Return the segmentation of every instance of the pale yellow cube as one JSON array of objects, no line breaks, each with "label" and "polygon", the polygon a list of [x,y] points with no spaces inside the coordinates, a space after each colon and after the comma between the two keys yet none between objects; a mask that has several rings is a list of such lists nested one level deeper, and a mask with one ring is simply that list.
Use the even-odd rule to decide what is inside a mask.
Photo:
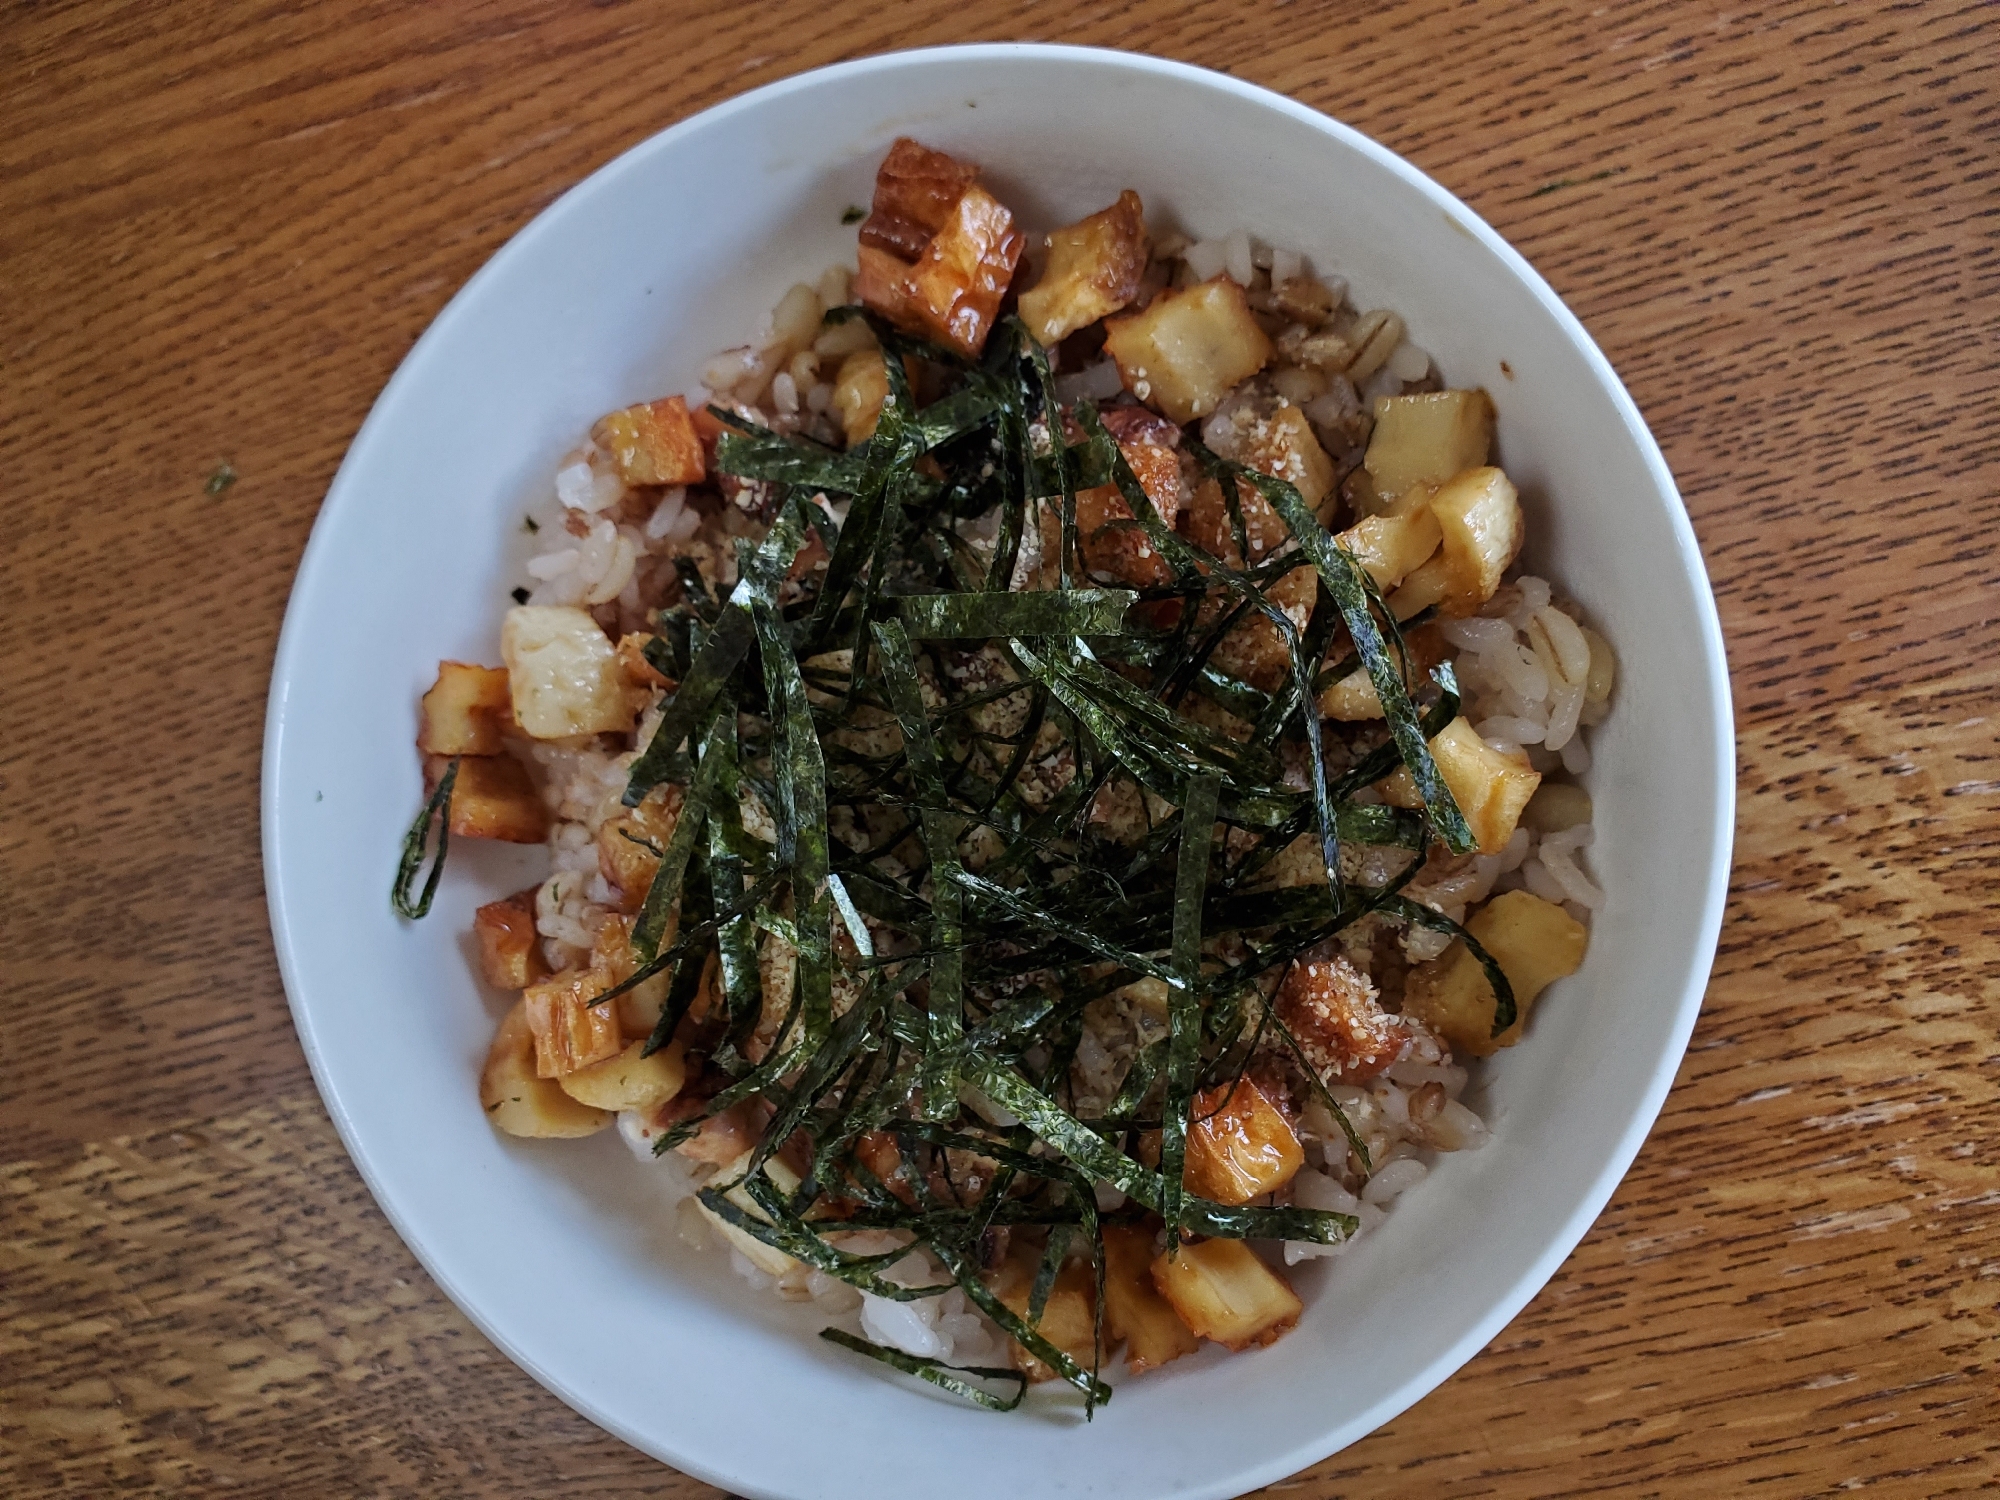
[{"label": "pale yellow cube", "polygon": [[[1480,853],[1495,854],[1505,847],[1541,780],[1523,753],[1505,754],[1488,745],[1465,718],[1460,715],[1428,742],[1434,762],[1477,841]],[[1423,802],[1406,767],[1384,781],[1381,788],[1385,801],[1407,808],[1419,808]]]},{"label": "pale yellow cube", "polygon": [[1442,955],[1413,969],[1406,982],[1403,1013],[1423,1022],[1461,1055],[1483,1057],[1519,1041],[1532,1006],[1551,981],[1574,973],[1584,959],[1589,931],[1561,907],[1520,889],[1497,895],[1469,919],[1466,930],[1484,947],[1506,976],[1516,1003],[1516,1020],[1496,1038],[1491,1034],[1498,1001],[1483,967],[1462,942],[1454,942]]},{"label": "pale yellow cube", "polygon": [[1433,603],[1446,615],[1461,617],[1475,613],[1497,590],[1505,570],[1517,557],[1523,538],[1523,520],[1516,489],[1499,468],[1485,467],[1463,471],[1431,494],[1429,506],[1440,526],[1441,544],[1437,555],[1407,577],[1389,603],[1399,618],[1408,618]]},{"label": "pale yellow cube", "polygon": [[612,1123],[612,1113],[573,1100],[554,1080],[537,1076],[534,1037],[524,1001],[516,1003],[503,1019],[482,1068],[479,1092],[482,1106],[496,1127],[513,1136],[536,1138],[570,1138],[591,1135]]},{"label": "pale yellow cube", "polygon": [[1154,1285],[1192,1332],[1236,1350],[1272,1343],[1293,1326],[1304,1309],[1291,1287],[1240,1240],[1215,1239],[1181,1245],[1172,1259],[1164,1251],[1151,1263]]},{"label": "pale yellow cube", "polygon": [[638,702],[620,667],[615,645],[588,612],[577,607],[525,605],[509,609],[502,626],[502,653],[507,665],[514,715],[524,731],[537,739],[560,739],[582,734],[630,731]]},{"label": "pale yellow cube", "polygon": [[1375,405],[1375,425],[1363,463],[1378,494],[1389,498],[1419,487],[1437,487],[1465,470],[1488,464],[1495,424],[1494,404],[1483,389],[1472,389],[1379,398]]},{"label": "pale yellow cube", "polygon": [[1182,424],[1210,413],[1232,388],[1264,367],[1273,354],[1272,344],[1250,311],[1243,287],[1223,275],[1209,281],[1162,293],[1141,312],[1106,321],[1105,349],[1116,363],[1126,390]]},{"label": "pale yellow cube", "polygon": [[651,1110],[673,1099],[684,1085],[686,1072],[682,1046],[677,1042],[644,1057],[645,1040],[635,1040],[614,1056],[560,1077],[557,1081],[563,1091],[578,1102],[608,1111]]}]

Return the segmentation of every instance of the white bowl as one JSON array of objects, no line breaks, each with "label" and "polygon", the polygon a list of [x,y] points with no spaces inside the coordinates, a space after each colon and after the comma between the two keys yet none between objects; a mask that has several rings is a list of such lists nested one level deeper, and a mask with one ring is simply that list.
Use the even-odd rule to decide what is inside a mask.
[{"label": "white bowl", "polygon": [[[563,1400],[630,1443],[708,1481],[754,1497],[1225,1496],[1282,1478],[1390,1420],[1468,1360],[1541,1287],[1595,1218],[1635,1154],[1671,1083],[1700,1003],[1722,912],[1732,824],[1733,737],[1720,632],[1695,540],[1659,452],[1607,361],[1539,276],[1465,206],[1384,149],[1298,103],[1219,75],[1140,56],[1041,46],[980,46],[877,57],[790,79],[715,107],[643,143],[566,194],[492,259],[440,315],[385,390],[332,485],[301,565],[276,662],[264,765],[264,848],[274,936],[296,1023],[329,1110],[378,1202],[441,1286],[501,1348]],[[387,892],[399,838],[419,799],[413,709],[441,656],[493,661],[522,511],[582,429],[606,408],[693,386],[703,357],[746,337],[784,288],[854,250],[841,211],[867,202],[876,162],[902,133],[973,158],[1032,227],[1063,223],[1136,186],[1155,222],[1213,236],[1238,225],[1350,278],[1359,305],[1395,307],[1453,384],[1486,384],[1500,409],[1500,457],[1527,499],[1531,563],[1577,596],[1622,654],[1615,713],[1595,735],[1596,867],[1610,893],[1582,971],[1545,997],[1524,1044],[1486,1066],[1483,1103],[1496,1133],[1484,1151],[1449,1158],[1351,1253],[1299,1276],[1309,1309],[1299,1329],[1270,1349],[1233,1358],[1215,1350],[1123,1387],[1089,1426],[1067,1408],[996,1417],[887,1375],[809,1336],[812,1319],[745,1287],[719,1258],[677,1244],[653,1176],[610,1133],[585,1143],[527,1143],[497,1136],[475,1104],[475,1075],[501,1001],[473,979],[465,938],[473,906],[539,876],[540,851],[458,843],[431,919],[411,925],[391,916]]]}]

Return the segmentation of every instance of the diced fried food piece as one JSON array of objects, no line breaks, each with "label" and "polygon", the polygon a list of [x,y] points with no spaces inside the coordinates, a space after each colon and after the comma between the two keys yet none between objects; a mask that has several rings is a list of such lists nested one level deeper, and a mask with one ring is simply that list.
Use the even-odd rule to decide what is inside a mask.
[{"label": "diced fried food piece", "polygon": [[555,1079],[616,1055],[624,1046],[614,1003],[589,1004],[614,983],[606,973],[594,968],[566,970],[526,988],[523,998],[534,1041],[537,1076]]},{"label": "diced fried food piece", "polygon": [[1105,348],[1116,363],[1126,390],[1182,424],[1210,413],[1232,388],[1265,366],[1273,353],[1271,342],[1250,311],[1243,288],[1225,275],[1187,287],[1165,291],[1139,312],[1105,321]]},{"label": "diced fried food piece", "polygon": [[[1194,544],[1233,567],[1242,568],[1246,562],[1239,546],[1224,492],[1218,480],[1205,479],[1193,489],[1182,530]],[[1250,554],[1249,563],[1259,562],[1291,535],[1281,517],[1252,485],[1238,481],[1237,502]]]},{"label": "diced fried food piece", "polygon": [[478,946],[482,974],[488,982],[500,988],[520,990],[546,976],[547,968],[541,953],[535,918],[535,888],[531,887],[509,897],[479,907],[474,914],[474,933]]},{"label": "diced fried food piece", "polygon": [[[1274,691],[1291,673],[1290,649],[1279,627],[1261,613],[1253,613],[1236,624],[1218,645],[1210,661],[1218,671],[1267,691]],[[1309,563],[1289,571],[1266,589],[1265,598],[1280,609],[1302,635],[1317,602],[1318,580],[1316,570]]]},{"label": "diced fried food piece", "polygon": [[1488,465],[1495,426],[1495,408],[1483,388],[1379,398],[1375,405],[1375,426],[1363,462],[1377,493],[1386,498],[1401,495],[1420,487],[1436,488],[1465,470]]},{"label": "diced fried food piece", "polygon": [[610,412],[592,428],[592,440],[610,455],[620,477],[628,485],[686,485],[700,482],[706,475],[703,448],[682,395],[676,395]]},{"label": "diced fried food piece", "polygon": [[1457,1054],[1483,1057],[1519,1041],[1532,1006],[1550,982],[1575,972],[1583,960],[1589,931],[1561,907],[1523,890],[1499,893],[1472,916],[1465,926],[1505,973],[1517,1005],[1516,1021],[1496,1038],[1491,1034],[1498,1001],[1481,965],[1461,941],[1454,941],[1444,953],[1412,970],[1405,985],[1404,1012],[1441,1036]]},{"label": "diced fried food piece", "polygon": [[906,262],[916,260],[978,175],[978,168],[906,137],[896,139],[878,170],[871,211],[857,233],[861,246],[888,253]]},{"label": "diced fried food piece", "polygon": [[1153,1231],[1136,1225],[1113,1225],[1104,1229],[1105,1278],[1105,1321],[1108,1340],[1125,1341],[1127,1368],[1136,1375],[1197,1351],[1200,1342],[1156,1288],[1150,1270],[1155,1253]]},{"label": "diced fried food piece", "polygon": [[971,359],[981,354],[1020,257],[1023,240],[1008,209],[976,184],[963,192],[948,218],[910,270],[905,283],[910,313],[914,314],[917,329]]},{"label": "diced fried food piece", "polygon": [[857,302],[877,312],[897,326],[908,329],[919,325],[907,285],[911,263],[885,251],[863,244],[857,250],[857,272],[852,285],[853,294]]},{"label": "diced fried food piece", "polygon": [[671,690],[675,685],[674,680],[659,671],[645,656],[645,646],[655,637],[641,633],[628,633],[620,637],[615,649],[619,666],[627,682],[637,690]]},{"label": "diced fried food piece", "polygon": [[851,353],[841,362],[833,388],[833,404],[839,416],[848,447],[856,447],[873,435],[883,406],[890,392],[885,359],[880,349],[871,347]]},{"label": "diced fried food piece", "polygon": [[1142,201],[1137,193],[1127,188],[1114,204],[1048,236],[1049,260],[1036,286],[1020,296],[1019,309],[1023,319],[1042,345],[1053,346],[1072,333],[1129,305],[1136,298],[1149,253]]},{"label": "diced fried food piece", "polygon": [[[1076,498],[1078,537],[1086,570],[1103,573],[1141,588],[1170,582],[1173,572],[1140,527],[1112,523],[1133,521],[1133,513],[1115,484],[1078,491]],[[1171,530],[1180,509],[1181,476],[1175,427],[1142,408],[1117,408],[1105,414],[1108,428],[1117,417],[1117,446],[1163,523]],[[1142,420],[1136,422],[1122,415],[1135,412]]]},{"label": "diced fried food piece", "polygon": [[[1086,1370],[1092,1364],[1095,1345],[1095,1281],[1087,1264],[1074,1260],[1057,1273],[1040,1320],[1030,1326]],[[1036,1257],[1019,1253],[1009,1260],[996,1291],[1000,1301],[1026,1322],[1036,1268]],[[1010,1354],[1015,1365],[1033,1384],[1056,1378],[1055,1370],[1010,1339]]]},{"label": "diced fried food piece", "polygon": [[[1384,717],[1378,695],[1366,668],[1361,666],[1321,691],[1319,706],[1323,717],[1344,722],[1360,722]],[[1404,639],[1409,652],[1405,667],[1405,682],[1412,692],[1448,654],[1442,633],[1434,626],[1426,625],[1407,632]]]},{"label": "diced fried food piece", "polygon": [[578,607],[522,605],[509,609],[502,625],[502,654],[507,664],[514,715],[524,730],[537,739],[560,739],[582,734],[629,731],[639,702],[624,677],[614,645],[588,612]]},{"label": "diced fried food piece", "polygon": [[1382,589],[1394,588],[1436,552],[1442,537],[1441,524],[1429,505],[1429,490],[1419,489],[1397,498],[1383,512],[1367,516],[1336,536],[1336,543],[1356,560]]},{"label": "diced fried food piece", "polygon": [[440,662],[436,683],[423,695],[418,746],[425,753],[443,755],[496,755],[504,749],[503,728],[512,713],[506,669],[491,668],[446,660]]},{"label": "diced fried food piece", "polygon": [[[633,916],[608,914],[595,933],[589,966],[599,972],[609,984],[622,984],[633,975],[638,965],[630,944],[635,920]],[[627,1038],[647,1038],[659,1019],[673,981],[673,971],[658,974],[621,993],[614,1002],[621,1034]],[[672,943],[678,923],[671,912],[660,942],[663,947]]]},{"label": "diced fried food piece", "polygon": [[1411,1032],[1406,1021],[1381,1009],[1375,988],[1368,977],[1342,956],[1294,964],[1280,989],[1276,1003],[1277,1015],[1297,1041],[1308,1062],[1324,1081],[1367,1082],[1393,1064],[1406,1048]]},{"label": "diced fried food piece", "polygon": [[1304,1162],[1302,1144],[1292,1124],[1252,1078],[1245,1076],[1195,1095],[1188,1125],[1184,1179],[1187,1189],[1221,1204],[1238,1206],[1290,1183]]},{"label": "diced fried food piece", "polygon": [[1302,409],[1286,403],[1254,421],[1238,423],[1230,457],[1266,475],[1286,481],[1298,491],[1307,508],[1316,511],[1334,485],[1335,472],[1333,464],[1320,443]]},{"label": "diced fried food piece", "polygon": [[611,1124],[614,1115],[571,1099],[555,1081],[537,1075],[534,1059],[535,1045],[524,999],[516,1003],[502,1020],[482,1069],[479,1092],[482,1107],[497,1128],[514,1136],[540,1138],[572,1138],[591,1135]]},{"label": "diced fried food piece", "polygon": [[[461,757],[450,800],[449,829],[454,836],[520,843],[539,843],[547,836],[548,811],[523,765],[508,754]],[[425,756],[424,765],[427,791],[435,788],[449,764],[450,757]]]},{"label": "diced fried food piece", "polygon": [[1469,616],[1494,595],[1505,571],[1518,554],[1523,539],[1523,520],[1515,487],[1498,468],[1487,467],[1468,470],[1452,478],[1430,496],[1429,507],[1440,525],[1442,545],[1437,555],[1405,578],[1403,585],[1389,601],[1398,618],[1407,618],[1435,602],[1445,616]]},{"label": "diced fried food piece", "polygon": [[640,804],[604,821],[597,836],[599,870],[607,882],[618,888],[619,896],[614,909],[634,913],[642,906],[659,864],[659,859],[676,826],[685,794],[677,785],[664,784],[653,789]]},{"label": "diced fried food piece", "polygon": [[1263,1263],[1241,1240],[1211,1239],[1181,1246],[1171,1260],[1164,1251],[1154,1259],[1151,1270],[1155,1285],[1192,1332],[1238,1351],[1251,1346],[1270,1344],[1295,1325],[1304,1307],[1285,1280]]},{"label": "diced fried food piece", "polygon": [[[781,1277],[798,1267],[795,1260],[748,1231],[729,1222],[703,1204],[700,1210],[729,1244],[760,1270],[774,1277]],[[742,1185],[751,1153],[747,1150],[716,1174],[716,1184],[737,1183],[724,1194],[728,1201],[754,1219],[769,1222],[766,1216]],[[785,1163],[774,1155],[766,1159],[761,1172],[780,1192],[789,1195],[797,1189],[801,1178]]]},{"label": "diced fried food piece", "polygon": [[[1465,718],[1460,715],[1429,741],[1433,759],[1479,844],[1480,853],[1495,854],[1505,847],[1541,780],[1524,753],[1506,754],[1487,744]],[[1399,807],[1414,808],[1423,805],[1406,767],[1381,783],[1383,799]]]},{"label": "diced fried food piece", "polygon": [[563,1091],[582,1103],[610,1111],[652,1110],[673,1099],[684,1085],[686,1073],[683,1050],[678,1041],[644,1057],[645,1041],[636,1039],[612,1057],[562,1076],[558,1082]]}]

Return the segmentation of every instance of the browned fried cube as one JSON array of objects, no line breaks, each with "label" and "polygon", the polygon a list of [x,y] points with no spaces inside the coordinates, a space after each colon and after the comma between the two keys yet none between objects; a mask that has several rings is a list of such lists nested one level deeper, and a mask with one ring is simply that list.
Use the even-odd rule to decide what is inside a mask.
[{"label": "browned fried cube", "polygon": [[1104,1230],[1105,1272],[1105,1320],[1109,1337],[1125,1341],[1127,1367],[1135,1374],[1157,1367],[1198,1349],[1199,1341],[1156,1288],[1150,1271],[1155,1254],[1153,1231],[1138,1225],[1110,1226]]},{"label": "browned fried cube", "polygon": [[[453,836],[491,839],[519,843],[536,843],[546,838],[548,822],[547,809],[522,764],[508,754],[458,757],[459,767],[450,800],[449,829]],[[425,757],[426,787],[433,790],[444,774],[451,758],[433,755]]]},{"label": "browned fried cube", "polygon": [[909,303],[920,330],[969,358],[980,355],[1019,260],[1024,241],[1007,209],[976,184],[966,189],[905,279]]},{"label": "browned fried cube", "polygon": [[1369,978],[1342,956],[1296,963],[1287,975],[1276,999],[1276,1014],[1297,1041],[1308,1062],[1323,1079],[1360,1083],[1376,1077],[1402,1054],[1411,1030],[1401,1017],[1385,1012],[1378,1003],[1377,991]]},{"label": "browned fried cube", "polygon": [[1113,205],[1048,236],[1049,260],[1036,286],[1019,297],[1022,318],[1043,345],[1052,346],[1079,329],[1128,305],[1136,296],[1147,261],[1148,243],[1141,198],[1128,188]]},{"label": "browned fried cube", "polygon": [[[1058,1273],[1035,1331],[1084,1368],[1091,1367],[1096,1343],[1094,1278],[1086,1262],[1071,1262]],[[998,1294],[1003,1304],[1026,1322],[1036,1267],[1034,1256],[1023,1254],[1012,1259],[1002,1273]],[[1056,1378],[1056,1371],[1017,1343],[1010,1343],[1013,1362],[1034,1384]]]},{"label": "browned fried cube", "polygon": [[1241,1205],[1289,1183],[1304,1163],[1302,1142],[1283,1113],[1250,1077],[1246,1076],[1197,1094],[1190,1114],[1183,1179],[1188,1190],[1224,1205]]},{"label": "browned fried cube", "polygon": [[896,140],[878,170],[871,212],[859,229],[859,244],[908,262],[916,260],[977,176],[978,168],[905,137]]},{"label": "browned fried cube", "polygon": [[542,957],[535,919],[535,888],[529,888],[504,899],[481,906],[474,915],[474,934],[478,945],[481,970],[487,981],[503,989],[521,989],[543,978],[548,972]]},{"label": "browned fried cube", "polygon": [[435,684],[423,695],[418,746],[425,753],[441,755],[494,755],[504,750],[503,727],[512,713],[507,670],[441,660]]},{"label": "browned fried cube", "polygon": [[657,787],[637,806],[603,823],[597,838],[599,868],[606,881],[619,889],[618,911],[635,912],[641,908],[659,865],[659,859],[677,823],[684,795],[679,787],[670,784]]},{"label": "browned fried cube", "polygon": [[1303,1305],[1284,1279],[1269,1268],[1240,1240],[1212,1239],[1182,1246],[1171,1260],[1163,1251],[1151,1264],[1155,1286],[1194,1333],[1239,1351],[1254,1345],[1269,1345],[1296,1324]]},{"label": "browned fried cube", "polygon": [[682,396],[676,395],[608,413],[592,428],[592,439],[612,457],[621,478],[629,485],[685,485],[700,482],[706,475],[703,449]]},{"label": "browned fried cube", "polygon": [[613,984],[609,975],[595,968],[566,970],[524,989],[525,1015],[533,1036],[537,1076],[556,1079],[618,1054],[624,1045],[616,1014],[616,1003],[589,1004]]}]

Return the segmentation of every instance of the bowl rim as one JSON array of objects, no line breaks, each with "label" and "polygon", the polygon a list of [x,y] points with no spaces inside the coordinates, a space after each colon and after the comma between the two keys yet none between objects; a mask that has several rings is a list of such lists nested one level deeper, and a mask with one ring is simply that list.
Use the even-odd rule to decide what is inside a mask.
[{"label": "bowl rim", "polygon": [[1623,382],[1581,322],[1530,263],[1475,212],[1419,168],[1347,124],[1282,93],[1208,68],[1133,51],[1055,43],[987,42],[888,51],[800,72],[717,102],[645,137],[591,171],[535,213],[466,280],[401,360],[353,438],[324,496],[298,566],[273,661],[260,772],[261,851],[275,952],[292,1019],[316,1086],[353,1164],[393,1229],[445,1295],[509,1359],[577,1413],[643,1453],[734,1493],[784,1498],[697,1457],[667,1451],[657,1437],[623,1424],[547,1369],[475,1307],[413,1229],[361,1141],[360,1131],[328,1069],[309,1013],[291,934],[299,915],[288,908],[277,872],[284,825],[278,791],[295,672],[304,634],[299,600],[316,586],[331,547],[329,518],[346,484],[431,349],[467,318],[486,283],[548,233],[570,199],[696,130],[830,80],[899,73],[938,61],[1053,59],[1084,62],[1227,94],[1303,123],[1367,158],[1422,195],[1503,264],[1536,301],[1610,398],[1668,513],[1679,564],[1694,583],[1699,651],[1717,735],[1708,748],[1716,793],[1698,934],[1670,1037],[1626,1127],[1573,1211],[1505,1294],[1428,1365],[1351,1416],[1241,1470],[1226,1489],[1189,1491],[1188,1500],[1220,1500],[1295,1474],[1386,1424],[1453,1376],[1495,1337],[1548,1282],[1594,1223],[1641,1149],[1675,1080],[1703,1000],[1726,906],[1735,817],[1735,737],[1732,698],[1719,616],[1700,546],[1671,471]]}]

